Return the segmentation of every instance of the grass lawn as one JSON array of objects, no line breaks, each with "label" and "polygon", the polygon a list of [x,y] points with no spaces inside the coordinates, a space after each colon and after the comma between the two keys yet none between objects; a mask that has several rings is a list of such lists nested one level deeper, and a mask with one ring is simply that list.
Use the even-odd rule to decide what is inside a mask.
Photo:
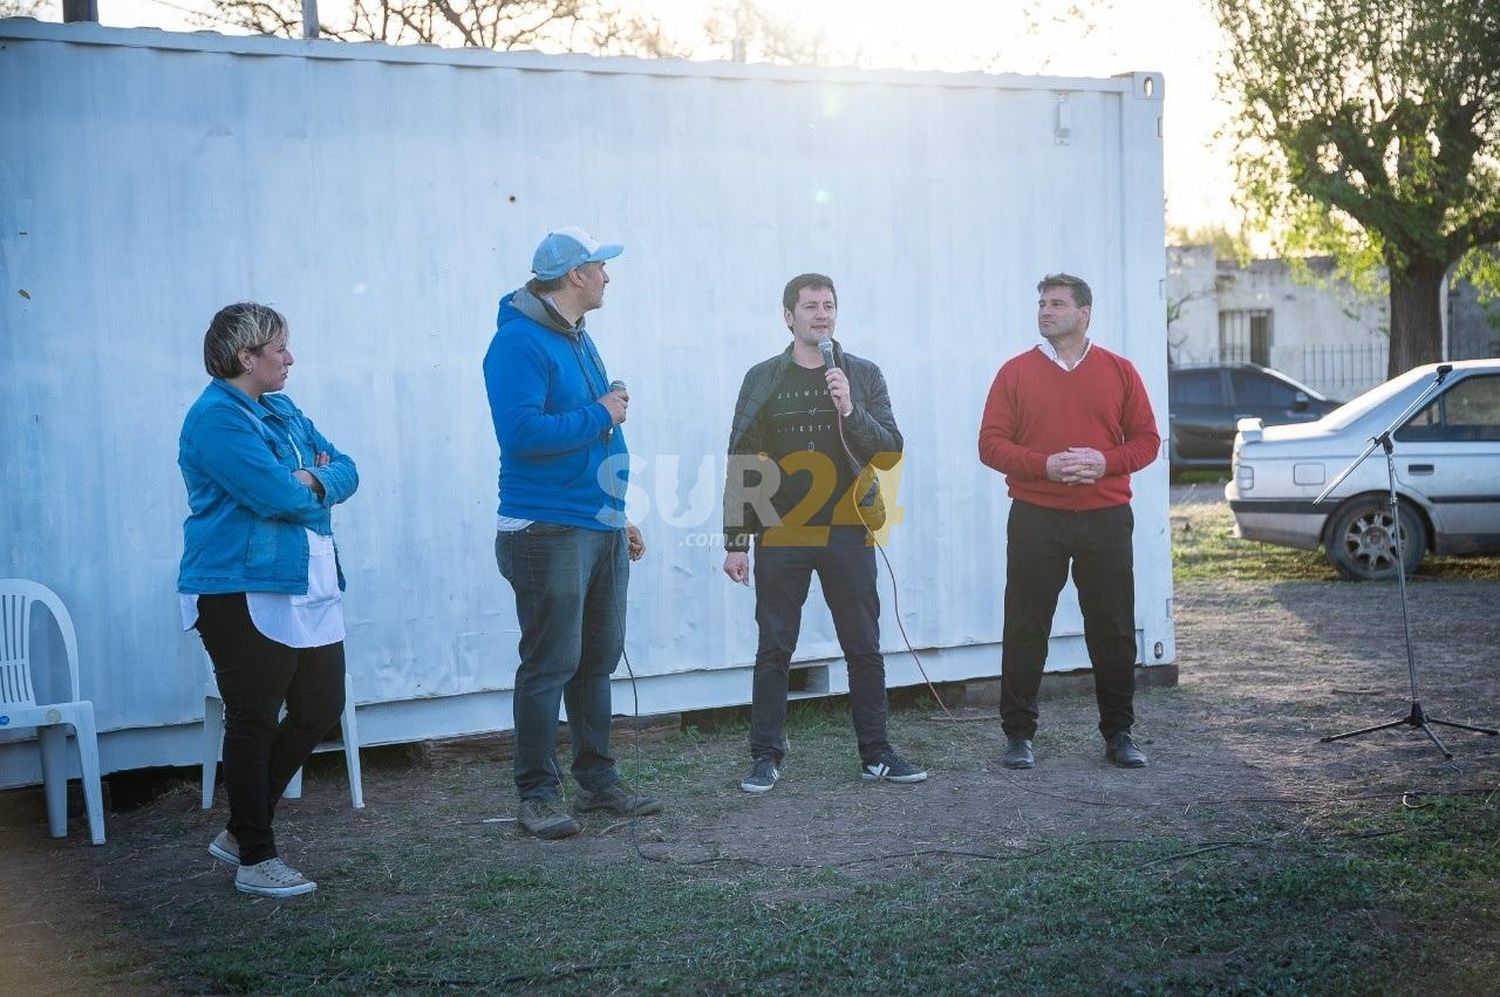
[{"label": "grass lawn", "polygon": [[[534,993],[751,992],[910,993],[1484,993],[1500,970],[1495,942],[1500,889],[1500,799],[1468,793],[1406,800],[1348,800],[1302,812],[1250,807],[1236,811],[1233,834],[1209,838],[1155,830],[1151,814],[1123,808],[1112,825],[1005,842],[977,837],[968,848],[936,847],[910,834],[831,860],[797,861],[795,851],[684,860],[661,844],[655,821],[623,824],[564,843],[521,842],[508,825],[480,833],[453,833],[453,813],[435,812],[424,825],[399,821],[319,870],[320,892],[290,903],[247,900],[219,885],[183,910],[150,894],[127,899],[110,942],[94,949],[95,958],[145,947],[154,973],[175,990],[220,993],[364,993],[490,990]],[[724,782],[725,764],[736,765],[745,728],[733,725],[708,732],[690,729],[628,751],[625,772],[691,813],[742,802]],[[846,714],[826,702],[795,708],[789,732],[798,757],[842,760],[849,752]],[[931,706],[916,706],[892,716],[897,737],[921,744]],[[803,781],[846,780],[848,773],[826,763],[797,772]],[[962,764],[962,743],[944,763]]]},{"label": "grass lawn", "polygon": [[[1179,584],[1221,578],[1273,582],[1298,581],[1340,581],[1340,577],[1321,551],[1308,551],[1236,538],[1232,535],[1233,519],[1226,502],[1209,503],[1174,505],[1170,513],[1174,581]],[[1425,578],[1500,580],[1500,557],[1447,557],[1427,554],[1412,577]]]},{"label": "grass lawn", "polygon": [[[316,894],[282,903],[239,896],[203,849],[225,813],[200,813],[194,781],[112,819],[108,846],[54,845],[31,829],[0,832],[0,859],[19,841],[39,874],[3,875],[10,889],[53,889],[57,899],[18,916],[31,937],[53,938],[74,980],[41,989],[205,993],[1022,993],[1493,994],[1500,958],[1500,739],[1454,734],[1460,760],[1448,765],[1416,734],[1397,733],[1327,746],[1315,734],[1377,719],[1401,694],[1390,674],[1389,602],[1375,586],[1338,582],[1320,555],[1234,540],[1222,502],[1172,508],[1182,685],[1143,690],[1137,701],[1151,768],[1124,774],[1101,761],[1092,696],[1047,699],[1034,773],[1010,774],[994,764],[1001,741],[992,706],[962,712],[957,724],[905,693],[890,718],[893,743],[934,772],[922,787],[862,786],[842,701],[798,701],[789,712],[789,777],[763,798],[739,792],[746,732],[743,714],[704,715],[704,725],[617,744],[625,778],[663,797],[668,812],[633,824],[590,815],[579,837],[549,844],[515,834],[508,764],[493,744],[366,753],[366,811],[350,812],[336,756],[312,762],[309,797],[278,812],[278,841],[320,883]],[[1445,704],[1482,715],[1493,709],[1495,632],[1486,619],[1500,559],[1427,559],[1414,599],[1453,604],[1471,623],[1427,622],[1420,635],[1451,654],[1425,654]],[[0,942],[0,980],[19,969]]]}]

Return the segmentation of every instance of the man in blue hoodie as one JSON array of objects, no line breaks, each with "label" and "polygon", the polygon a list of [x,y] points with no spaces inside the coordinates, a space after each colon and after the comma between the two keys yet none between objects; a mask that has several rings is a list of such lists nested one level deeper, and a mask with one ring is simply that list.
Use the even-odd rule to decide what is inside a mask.
[{"label": "man in blue hoodie", "polygon": [[574,810],[633,816],[660,813],[662,803],[624,787],[610,753],[611,677],[623,653],[628,564],[644,555],[642,535],[624,516],[629,455],[622,429],[630,399],[623,383],[611,381],[584,323],[584,314],[601,307],[608,278],[604,263],[622,253],[621,245],[601,245],[580,229],[569,227],[550,232],[534,252],[531,281],[500,299],[496,333],[482,364],[500,455],[498,527],[495,546],[498,568],[514,590],[521,633],[513,696],[515,725],[514,775],[520,799],[518,823],[522,832],[550,840],[579,832],[579,822],[563,808],[556,750],[559,702],[565,702],[573,750]]}]

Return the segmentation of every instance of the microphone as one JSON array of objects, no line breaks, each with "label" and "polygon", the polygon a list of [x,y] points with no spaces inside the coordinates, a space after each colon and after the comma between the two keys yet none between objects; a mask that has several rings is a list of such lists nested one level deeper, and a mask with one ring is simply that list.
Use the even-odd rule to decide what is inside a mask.
[{"label": "microphone", "polygon": [[[831,338],[825,337],[818,342],[818,347],[823,359],[825,371],[838,369],[834,353],[834,345]],[[844,416],[838,409],[837,403],[835,402],[835,414],[839,424],[841,438],[842,436],[842,421]]]},{"label": "microphone", "polygon": [[[617,379],[610,383],[609,388],[609,393],[616,393],[628,395],[628,390],[624,381]],[[607,442],[612,441],[615,431],[615,426],[611,425],[606,431],[603,439]]]}]

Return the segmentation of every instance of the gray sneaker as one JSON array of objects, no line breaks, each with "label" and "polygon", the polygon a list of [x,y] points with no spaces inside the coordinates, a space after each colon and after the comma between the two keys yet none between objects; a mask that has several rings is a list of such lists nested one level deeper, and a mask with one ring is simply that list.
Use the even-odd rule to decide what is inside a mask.
[{"label": "gray sneaker", "polygon": [[781,776],[776,762],[771,757],[759,757],[754,759],[749,773],[742,781],[740,785],[742,790],[748,793],[757,794],[768,792],[773,788]]},{"label": "gray sneaker", "polygon": [[592,792],[579,785],[573,799],[573,808],[576,813],[595,811],[605,811],[621,817],[646,816],[660,814],[663,808],[660,800],[646,795],[633,793],[621,782],[616,782],[602,791]]},{"label": "gray sneaker", "polygon": [[1106,741],[1106,758],[1114,765],[1127,768],[1137,768],[1146,767],[1148,763],[1147,756],[1137,747],[1128,731],[1117,733]]},{"label": "gray sneaker", "polygon": [[307,894],[316,890],[316,883],[308,879],[296,870],[288,866],[277,856],[256,864],[239,866],[235,879],[235,888],[241,892],[254,895],[280,898]]},{"label": "gray sneaker", "polygon": [[1006,748],[1002,755],[1002,765],[1007,768],[1016,769],[1029,769],[1035,767],[1035,758],[1030,739],[1014,736],[1008,736]]},{"label": "gray sneaker", "polygon": [[518,826],[523,833],[549,840],[567,837],[579,833],[581,827],[575,818],[562,809],[558,801],[550,798],[528,798],[521,801],[517,818]]},{"label": "gray sneaker", "polygon": [[214,858],[228,865],[236,867],[240,866],[240,852],[238,842],[234,835],[224,829],[212,840],[207,850]]},{"label": "gray sneaker", "polygon": [[908,762],[888,747],[876,760],[861,765],[861,778],[865,781],[884,781],[906,784],[922,782],[929,778],[926,770]]}]

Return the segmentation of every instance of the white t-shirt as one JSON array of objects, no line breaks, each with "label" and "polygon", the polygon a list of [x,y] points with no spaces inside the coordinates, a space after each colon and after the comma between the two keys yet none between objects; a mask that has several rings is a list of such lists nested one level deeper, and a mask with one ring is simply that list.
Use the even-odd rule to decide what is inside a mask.
[{"label": "white t-shirt", "polygon": [[[332,537],[326,537],[307,530],[309,550],[308,589],[305,595],[258,592],[246,592],[246,600],[249,614],[257,630],[267,638],[293,648],[321,647],[344,640],[346,634]],[[184,630],[192,629],[198,619],[197,594],[181,594],[180,606]]]}]

